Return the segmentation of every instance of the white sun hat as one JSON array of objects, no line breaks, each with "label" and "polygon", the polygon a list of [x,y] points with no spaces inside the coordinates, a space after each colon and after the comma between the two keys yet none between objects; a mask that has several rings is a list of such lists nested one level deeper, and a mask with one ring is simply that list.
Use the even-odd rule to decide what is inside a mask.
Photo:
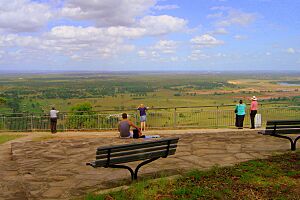
[{"label": "white sun hat", "polygon": [[257,101],[256,95],[255,97],[254,95],[251,99],[254,101]]}]

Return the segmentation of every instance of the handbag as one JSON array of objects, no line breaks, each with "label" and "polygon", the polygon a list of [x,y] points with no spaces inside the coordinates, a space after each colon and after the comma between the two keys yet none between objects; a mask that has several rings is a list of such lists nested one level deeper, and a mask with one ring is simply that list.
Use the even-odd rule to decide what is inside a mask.
[{"label": "handbag", "polygon": [[138,137],[139,139],[139,130],[138,129],[134,129],[133,132],[133,138],[137,139]]},{"label": "handbag", "polygon": [[236,114],[238,111],[238,109],[236,107],[234,111]]}]

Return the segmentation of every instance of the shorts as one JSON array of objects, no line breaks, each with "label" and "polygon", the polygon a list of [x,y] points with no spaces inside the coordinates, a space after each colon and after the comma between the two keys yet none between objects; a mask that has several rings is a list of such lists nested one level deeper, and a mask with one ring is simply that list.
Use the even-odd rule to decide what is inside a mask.
[{"label": "shorts", "polygon": [[140,116],[140,122],[145,122],[146,120],[146,115],[142,115],[144,116]]},{"label": "shorts", "polygon": [[133,134],[134,133],[130,132],[130,135],[126,137],[121,137],[121,136],[119,137],[125,139],[128,138],[133,138]]}]

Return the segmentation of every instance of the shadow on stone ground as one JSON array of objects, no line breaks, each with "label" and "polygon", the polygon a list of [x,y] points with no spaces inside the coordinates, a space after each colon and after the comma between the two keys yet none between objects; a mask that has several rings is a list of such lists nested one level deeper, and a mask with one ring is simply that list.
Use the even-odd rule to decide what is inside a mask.
[{"label": "shadow on stone ground", "polygon": [[[94,159],[96,147],[102,146],[142,141],[144,139],[132,140],[122,140],[115,137],[102,137],[100,132],[99,137],[87,138],[82,137],[70,139],[66,138],[62,139],[54,139],[42,141],[33,141],[11,142],[11,154],[7,153],[1,157],[0,171],[0,199],[62,199],[79,198],[89,192],[97,191],[122,185],[126,185],[130,183],[130,175],[128,170],[120,169],[93,168],[84,164]],[[202,169],[206,169],[216,165],[227,166],[252,159],[260,158],[264,158],[277,152],[283,153],[290,150],[290,145],[288,141],[278,138],[260,135],[255,131],[235,131],[230,132],[173,134],[161,135],[163,137],[171,137],[176,136],[180,138],[176,154],[167,158],[160,159],[141,168],[139,174],[139,178],[153,178],[163,176],[168,176],[181,173],[194,168]],[[136,166],[138,162],[133,162],[129,166]]]}]

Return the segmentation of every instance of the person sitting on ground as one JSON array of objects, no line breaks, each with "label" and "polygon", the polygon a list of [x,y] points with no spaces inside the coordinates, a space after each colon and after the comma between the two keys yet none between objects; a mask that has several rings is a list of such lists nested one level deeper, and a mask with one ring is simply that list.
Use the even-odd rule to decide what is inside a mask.
[{"label": "person sitting on ground", "polygon": [[134,133],[130,132],[130,128],[131,126],[137,129],[138,131],[138,136],[141,137],[142,135],[142,133],[138,126],[137,126],[131,122],[128,118],[126,113],[123,113],[122,116],[122,121],[119,122],[118,129],[120,134],[120,138],[133,138],[133,134]]}]

